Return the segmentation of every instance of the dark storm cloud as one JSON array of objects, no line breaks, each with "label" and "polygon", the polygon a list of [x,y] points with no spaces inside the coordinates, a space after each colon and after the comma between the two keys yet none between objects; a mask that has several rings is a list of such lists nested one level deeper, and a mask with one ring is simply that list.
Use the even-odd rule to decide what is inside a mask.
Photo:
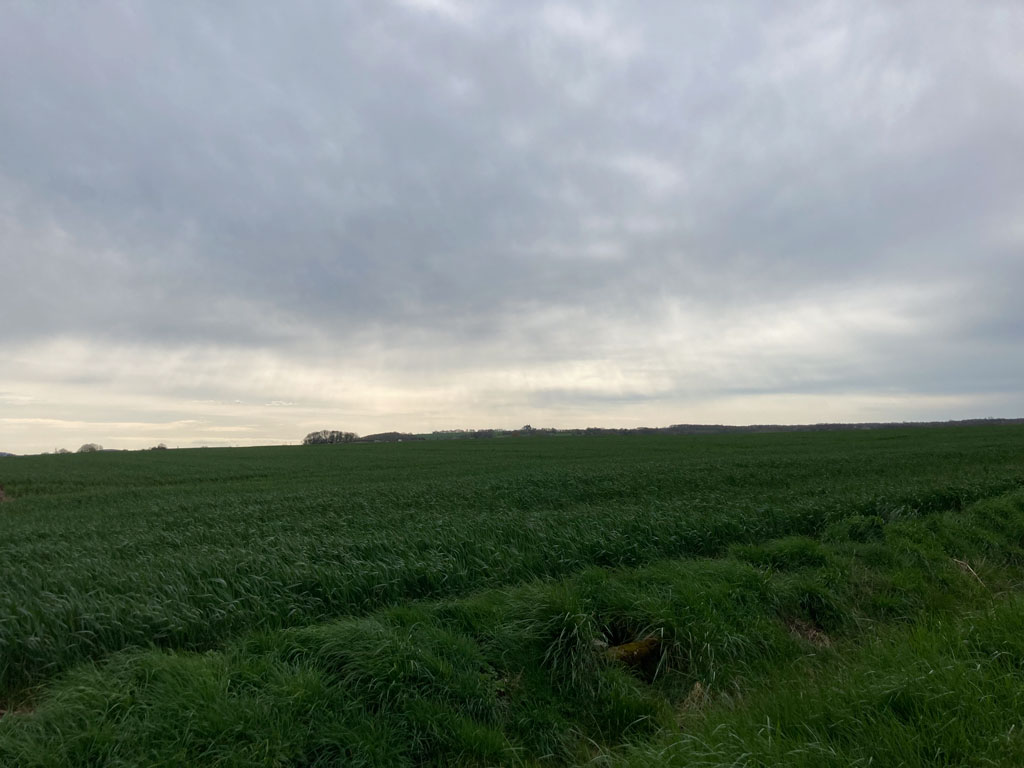
[{"label": "dark storm cloud", "polygon": [[[614,361],[661,382],[636,397],[703,391],[872,390],[1020,393],[1022,313],[1016,295],[1024,255],[1024,11],[1017,3],[474,3],[412,0],[389,3],[12,3],[0,8],[0,224],[4,343],[15,346],[68,337],[133,345],[236,345],[297,355],[360,355],[369,367],[437,371],[502,360],[540,365],[567,360]],[[660,349],[700,352],[724,378],[695,379]],[[764,357],[737,337],[776,325]],[[567,398],[574,385],[549,381],[530,396]],[[580,397],[621,399],[623,391],[580,391]],[[633,361],[636,340],[662,339]]]}]

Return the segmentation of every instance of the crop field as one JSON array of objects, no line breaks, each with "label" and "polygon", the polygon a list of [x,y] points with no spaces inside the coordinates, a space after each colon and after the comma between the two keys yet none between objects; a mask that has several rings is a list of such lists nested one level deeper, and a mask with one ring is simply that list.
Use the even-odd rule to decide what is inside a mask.
[{"label": "crop field", "polygon": [[670,765],[675,766],[1024,765],[1024,428],[1013,426],[701,436],[541,437],[387,444],[154,451],[0,458],[0,766]]}]

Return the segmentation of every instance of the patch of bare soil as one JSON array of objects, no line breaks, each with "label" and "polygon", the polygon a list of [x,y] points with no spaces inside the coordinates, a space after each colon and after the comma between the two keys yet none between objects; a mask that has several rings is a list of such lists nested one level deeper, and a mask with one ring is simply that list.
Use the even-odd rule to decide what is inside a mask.
[{"label": "patch of bare soil", "polygon": [[30,706],[26,705],[18,706],[8,706],[0,705],[0,719],[1,719],[8,715],[18,715],[31,713],[33,710]]},{"label": "patch of bare soil", "polygon": [[651,683],[658,674],[662,658],[661,638],[654,636],[649,636],[635,641],[611,645],[602,649],[606,658],[622,664],[647,681]]},{"label": "patch of bare soil", "polygon": [[641,640],[608,647],[606,653],[609,658],[623,663],[631,667],[639,667],[660,649],[660,640],[656,637],[648,637]]},{"label": "patch of bare soil", "polygon": [[798,618],[794,618],[787,621],[787,627],[791,633],[819,648],[828,648],[832,647],[832,642],[830,637],[822,630],[811,622]]}]

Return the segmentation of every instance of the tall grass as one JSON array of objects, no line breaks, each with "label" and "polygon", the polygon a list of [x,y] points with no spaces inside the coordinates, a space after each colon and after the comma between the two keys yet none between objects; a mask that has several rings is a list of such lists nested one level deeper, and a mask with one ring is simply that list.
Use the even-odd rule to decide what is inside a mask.
[{"label": "tall grass", "polygon": [[[714,558],[663,561],[637,569],[589,569],[563,580],[543,580],[454,599],[417,602],[311,626],[250,632],[208,653],[152,649],[121,652],[98,664],[80,665],[53,683],[30,711],[0,719],[0,757],[18,766],[179,764],[212,765],[501,765],[616,761],[631,765],[977,764],[978,754],[1003,765],[1021,753],[1013,729],[1024,715],[1024,600],[1018,592],[1024,520],[1024,491],[952,511],[883,526],[880,541],[781,539]],[[652,637],[651,658],[632,664],[614,660],[608,649]],[[957,535],[965,529],[979,533],[973,542]]]},{"label": "tall grass", "polygon": [[1017,594],[979,610],[911,626],[885,627],[862,647],[845,655],[811,655],[764,676],[746,695],[727,706],[710,706],[706,712],[680,716],[680,727],[652,742],[625,751],[608,762],[621,766],[871,766],[1024,766],[1024,644],[1024,600]]},{"label": "tall grass", "polygon": [[[606,438],[107,454],[10,460],[1,479],[15,501],[0,508],[0,677],[9,714],[0,718],[0,765],[295,765],[536,764],[604,761],[771,765],[816,759],[827,746],[842,760],[902,761],[913,747],[923,763],[945,764],[921,751],[949,696],[891,738],[850,724],[847,742],[821,741],[861,708],[885,714],[869,683],[872,657],[895,675],[941,661],[951,670],[931,692],[981,690],[977,740],[989,735],[991,760],[1014,755],[1016,739],[998,741],[1005,721],[1022,715],[1018,699],[1007,698],[1016,670],[997,645],[1011,637],[1024,552],[1023,433],[1012,428],[854,434],[762,435],[722,438]],[[834,717],[801,732],[803,699],[835,702]],[[609,650],[644,643],[644,657],[626,664]],[[877,747],[874,752],[853,747],[860,733]]]}]

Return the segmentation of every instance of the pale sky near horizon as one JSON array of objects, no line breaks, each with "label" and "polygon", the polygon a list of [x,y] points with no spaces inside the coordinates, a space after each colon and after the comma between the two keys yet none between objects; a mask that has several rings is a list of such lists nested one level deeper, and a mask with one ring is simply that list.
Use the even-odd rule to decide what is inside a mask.
[{"label": "pale sky near horizon", "polygon": [[676,423],[794,423],[1024,417],[1024,4],[1017,2],[511,2],[450,0],[42,3],[0,0],[0,451],[32,453],[96,442],[110,448],[287,443],[322,428],[369,432],[501,427],[661,426]]}]

